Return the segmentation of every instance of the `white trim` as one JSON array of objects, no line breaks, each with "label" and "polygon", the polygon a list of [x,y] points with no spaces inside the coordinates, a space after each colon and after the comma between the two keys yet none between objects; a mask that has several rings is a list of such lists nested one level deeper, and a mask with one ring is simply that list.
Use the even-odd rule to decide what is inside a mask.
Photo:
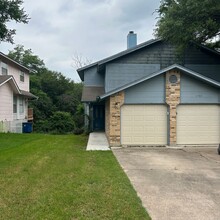
[{"label": "white trim", "polygon": [[11,80],[12,80],[15,87],[19,95],[20,93],[21,95],[21,92],[16,82],[17,81],[15,81],[13,76],[11,76],[11,77],[7,79],[2,83],[1,82],[0,87],[5,84]]}]

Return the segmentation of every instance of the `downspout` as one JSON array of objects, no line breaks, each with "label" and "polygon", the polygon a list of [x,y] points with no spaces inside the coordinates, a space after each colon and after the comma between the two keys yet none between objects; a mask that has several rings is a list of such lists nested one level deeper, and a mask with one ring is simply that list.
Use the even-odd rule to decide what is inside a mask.
[{"label": "downspout", "polygon": [[167,105],[167,143],[169,147],[170,145],[170,107],[171,106]]}]

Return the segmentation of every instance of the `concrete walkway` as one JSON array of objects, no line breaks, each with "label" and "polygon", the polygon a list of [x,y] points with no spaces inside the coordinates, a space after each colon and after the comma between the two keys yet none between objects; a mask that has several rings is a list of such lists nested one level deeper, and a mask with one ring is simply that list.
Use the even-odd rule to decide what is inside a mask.
[{"label": "concrete walkway", "polygon": [[106,137],[105,132],[92,132],[94,133],[90,133],[89,138],[87,145],[86,151],[87,149],[87,151],[98,150],[105,151],[110,150],[108,141]]}]

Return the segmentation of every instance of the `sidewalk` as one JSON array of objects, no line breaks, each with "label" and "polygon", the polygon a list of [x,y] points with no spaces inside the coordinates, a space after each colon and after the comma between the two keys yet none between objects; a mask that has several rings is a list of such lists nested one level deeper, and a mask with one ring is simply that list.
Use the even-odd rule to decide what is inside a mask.
[{"label": "sidewalk", "polygon": [[96,150],[100,150],[105,151],[110,150],[108,141],[104,132],[92,132],[94,133],[90,133],[89,138],[87,145],[87,146],[86,150],[89,151]]}]

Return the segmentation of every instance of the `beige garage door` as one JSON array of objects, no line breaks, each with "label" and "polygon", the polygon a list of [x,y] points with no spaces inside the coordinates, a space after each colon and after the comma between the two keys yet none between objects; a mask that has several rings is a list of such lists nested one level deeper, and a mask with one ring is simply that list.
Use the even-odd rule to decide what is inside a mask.
[{"label": "beige garage door", "polygon": [[165,145],[167,144],[167,107],[162,105],[124,105],[121,109],[121,144],[126,145]]},{"label": "beige garage door", "polygon": [[177,109],[177,144],[218,144],[220,139],[220,107],[217,105],[180,105]]}]

